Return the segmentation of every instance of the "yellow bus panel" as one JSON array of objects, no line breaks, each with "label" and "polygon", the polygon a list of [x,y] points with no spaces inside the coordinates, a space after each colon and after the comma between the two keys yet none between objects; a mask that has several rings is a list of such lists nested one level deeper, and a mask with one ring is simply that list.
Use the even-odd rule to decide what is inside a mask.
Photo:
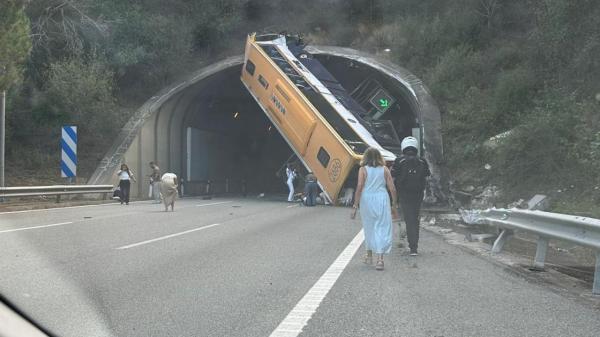
[{"label": "yellow bus panel", "polygon": [[[313,172],[317,178],[320,186],[331,202],[335,203],[346,180],[350,174],[357,166],[361,156],[353,151],[337,132],[302,93],[289,77],[273,61],[254,40],[254,36],[250,36],[247,41],[245,60],[242,72],[241,79],[244,84],[268,117],[309,171]],[[290,61],[286,69],[290,71],[294,67]]]}]

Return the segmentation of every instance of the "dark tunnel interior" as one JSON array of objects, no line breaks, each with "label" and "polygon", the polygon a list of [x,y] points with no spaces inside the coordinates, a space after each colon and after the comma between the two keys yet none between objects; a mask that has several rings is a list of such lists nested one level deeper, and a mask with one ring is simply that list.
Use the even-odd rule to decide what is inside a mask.
[{"label": "dark tunnel interior", "polygon": [[[241,66],[235,66],[219,72],[205,79],[200,83],[186,90],[194,90],[193,97],[183,120],[183,152],[188,154],[182,158],[181,166],[189,179],[186,183],[186,195],[205,194],[206,181],[210,181],[213,192],[247,193],[251,195],[262,193],[272,194],[286,192],[285,178],[282,169],[293,153],[287,143],[271,123],[240,81]],[[375,70],[364,65],[338,57],[317,55],[317,57],[339,81],[347,91],[351,92],[365,81],[375,81],[395,98],[395,102],[380,118],[392,121],[400,139],[411,134],[412,130],[417,124],[411,103],[406,98],[406,90],[399,87],[398,83]],[[295,161],[301,174],[307,173],[299,162]],[[367,108],[369,104],[366,100],[360,103]],[[302,179],[298,179],[298,187],[302,187]]]},{"label": "dark tunnel interior", "polygon": [[[285,192],[286,188],[284,178],[276,175],[293,153],[291,149],[248,92],[239,79],[241,66],[219,72],[206,80],[209,84],[196,94],[195,101],[195,108],[188,113],[184,120],[184,135],[191,126],[194,130],[196,142],[192,142],[191,154],[193,164],[184,166],[192,169],[188,192],[192,194],[205,192],[192,190],[195,182],[211,181],[215,190],[224,190],[227,180],[229,193],[272,193]],[[184,146],[190,143],[186,141]]]}]

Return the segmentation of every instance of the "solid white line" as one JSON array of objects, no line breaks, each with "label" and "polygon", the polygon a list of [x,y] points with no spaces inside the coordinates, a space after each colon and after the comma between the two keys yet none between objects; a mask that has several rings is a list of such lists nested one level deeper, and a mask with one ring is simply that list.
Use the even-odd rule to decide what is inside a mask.
[{"label": "solid white line", "polygon": [[299,335],[319,306],[321,302],[326,296],[348,264],[362,243],[364,239],[363,231],[361,230],[336,259],[321,277],[288,314],[275,330],[271,333],[270,337],[295,337]]},{"label": "solid white line", "polygon": [[290,205],[286,207],[288,208],[299,207],[299,204],[295,204],[297,205]]},{"label": "solid white line", "polygon": [[58,223],[54,224],[44,225],[29,227],[19,228],[15,229],[5,230],[0,231],[0,233],[6,233],[20,231],[33,229],[50,227],[59,226],[68,224],[72,224],[74,222],[61,222],[63,223]]},{"label": "solid white line", "polygon": [[212,224],[210,225],[209,225],[181,232],[168,235],[136,243],[116,248],[117,249],[121,250],[123,249],[127,249],[139,246],[158,241],[163,240],[182,235],[201,230],[207,229],[213,227],[221,225],[219,224]]},{"label": "solid white line", "polygon": [[230,203],[234,201],[226,201],[224,202],[220,202],[204,204],[197,204],[196,207],[201,207],[206,206],[217,205],[221,204]]}]

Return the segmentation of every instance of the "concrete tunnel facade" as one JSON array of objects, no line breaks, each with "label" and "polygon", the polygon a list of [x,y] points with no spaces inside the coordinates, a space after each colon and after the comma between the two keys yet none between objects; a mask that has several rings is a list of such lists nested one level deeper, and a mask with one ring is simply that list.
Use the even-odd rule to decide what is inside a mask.
[{"label": "concrete tunnel facade", "polygon": [[[164,89],[145,103],[125,125],[89,180],[89,184],[117,184],[116,173],[122,163],[127,163],[139,180],[132,186],[131,196],[143,199],[148,196],[150,170],[148,162],[156,161],[163,172],[172,172],[183,178],[186,196],[205,194],[209,183],[211,193],[278,193],[286,190],[283,180],[275,174],[293,152],[240,82],[243,55],[231,57],[202,68],[184,80]],[[390,62],[353,49],[327,46],[310,46],[306,49],[317,57],[349,92],[367,77],[373,79],[395,98],[399,127],[398,134],[402,138],[417,127],[422,136],[425,157],[431,165],[432,176],[428,188],[429,201],[446,201],[447,178],[444,164],[440,112],[425,85],[409,71]]]}]

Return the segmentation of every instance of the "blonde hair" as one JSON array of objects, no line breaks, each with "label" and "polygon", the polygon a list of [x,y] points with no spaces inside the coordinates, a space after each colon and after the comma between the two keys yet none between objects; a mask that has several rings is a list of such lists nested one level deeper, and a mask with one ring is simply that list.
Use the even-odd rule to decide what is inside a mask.
[{"label": "blonde hair", "polygon": [[360,166],[368,166],[372,167],[385,166],[385,162],[379,150],[375,148],[371,147],[370,147],[364,152],[363,157],[360,163]]}]

